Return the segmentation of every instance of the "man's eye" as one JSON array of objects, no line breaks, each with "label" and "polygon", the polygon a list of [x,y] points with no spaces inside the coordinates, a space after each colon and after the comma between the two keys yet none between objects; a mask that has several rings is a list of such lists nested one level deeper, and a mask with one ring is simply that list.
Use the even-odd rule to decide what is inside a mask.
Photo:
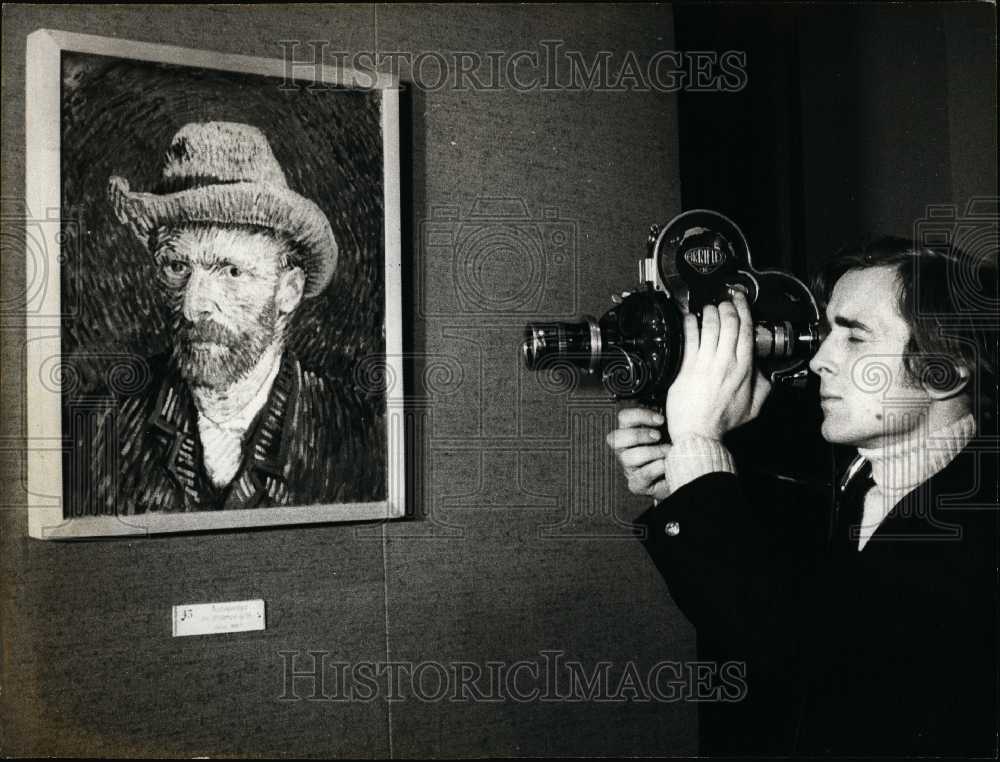
[{"label": "man's eye", "polygon": [[227,275],[231,278],[239,278],[244,273],[241,269],[235,266],[228,266],[225,271]]},{"label": "man's eye", "polygon": [[186,275],[189,271],[189,266],[185,262],[178,260],[169,260],[164,264],[164,268],[167,273],[174,276]]},{"label": "man's eye", "polygon": [[864,343],[864,341],[861,337],[852,336],[848,337],[848,343],[859,344]]}]

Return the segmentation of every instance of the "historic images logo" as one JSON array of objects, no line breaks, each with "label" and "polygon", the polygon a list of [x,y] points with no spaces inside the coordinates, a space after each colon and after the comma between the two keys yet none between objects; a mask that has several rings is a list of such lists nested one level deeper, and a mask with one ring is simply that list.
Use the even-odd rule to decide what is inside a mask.
[{"label": "historic images logo", "polygon": [[[721,93],[743,91],[748,81],[746,50],[659,50],[642,55],[632,50],[578,50],[557,39],[540,40],[535,48],[484,51],[472,50],[447,51],[431,50],[362,50],[351,53],[335,49],[330,40],[285,40],[278,41],[285,64],[285,78],[279,88],[321,90],[336,86],[374,87],[381,73],[405,78],[407,86],[424,91],[493,92],[650,92],[669,93],[688,92]],[[323,79],[329,67],[336,67],[347,80],[334,83]],[[298,80],[299,73],[308,78]]]},{"label": "historic images logo", "polygon": [[660,661],[644,669],[633,661],[617,664],[607,659],[589,664],[566,658],[562,650],[542,650],[537,657],[510,662],[432,661],[341,662],[332,660],[329,650],[278,651],[281,661],[282,689],[278,701],[346,702],[399,701],[414,699],[424,702],[450,701],[467,703],[530,702],[706,702],[735,703],[747,697],[746,663],[735,661]]}]

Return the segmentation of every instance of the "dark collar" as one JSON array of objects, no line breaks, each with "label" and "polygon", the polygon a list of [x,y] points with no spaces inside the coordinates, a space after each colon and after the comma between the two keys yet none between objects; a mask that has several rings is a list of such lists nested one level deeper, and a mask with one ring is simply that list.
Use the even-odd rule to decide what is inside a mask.
[{"label": "dark collar", "polygon": [[[996,446],[987,438],[977,435],[941,470],[903,497],[883,520],[869,541],[866,549],[887,542],[940,540],[958,540],[969,533],[963,524],[986,508],[995,509],[996,499],[992,492],[996,483]],[[860,504],[868,487],[874,484],[870,479],[870,469],[866,465],[857,471],[844,490],[846,499],[841,501],[840,511],[853,502],[857,502],[855,524],[860,520]],[[851,537],[856,550],[858,527],[853,526]]]},{"label": "dark collar", "polygon": [[[293,417],[301,382],[301,370],[297,359],[286,350],[265,405],[251,426],[244,447],[244,461],[230,485],[222,508],[229,509],[252,507],[267,494],[282,490],[288,475],[288,458]],[[201,461],[201,447],[197,426],[197,413],[190,389],[174,365],[170,364],[149,419],[148,426],[167,435],[168,448],[165,466],[191,499],[203,503],[206,493],[207,479]]]}]

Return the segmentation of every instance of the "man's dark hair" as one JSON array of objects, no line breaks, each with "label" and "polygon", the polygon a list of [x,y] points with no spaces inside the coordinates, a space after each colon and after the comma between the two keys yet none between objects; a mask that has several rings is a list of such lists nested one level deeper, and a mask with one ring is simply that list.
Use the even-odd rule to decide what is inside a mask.
[{"label": "man's dark hair", "polygon": [[828,302],[837,281],[847,272],[879,267],[895,268],[899,285],[898,311],[911,330],[904,356],[904,365],[911,381],[942,390],[954,388],[960,380],[958,367],[966,367],[970,374],[967,390],[976,395],[972,406],[981,423],[995,421],[997,393],[997,334],[995,325],[997,304],[997,265],[995,252],[988,258],[974,258],[954,247],[938,249],[918,245],[912,240],[890,236],[868,237],[837,252],[814,281],[814,293],[823,305]]}]

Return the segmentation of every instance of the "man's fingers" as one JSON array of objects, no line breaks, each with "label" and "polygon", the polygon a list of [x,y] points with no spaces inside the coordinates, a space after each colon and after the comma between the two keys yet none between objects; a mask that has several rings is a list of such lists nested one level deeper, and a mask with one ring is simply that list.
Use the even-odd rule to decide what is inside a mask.
[{"label": "man's fingers", "polygon": [[643,426],[623,429],[617,429],[609,433],[606,438],[607,445],[616,451],[639,446],[647,446],[655,442],[659,442],[662,437],[658,429]]},{"label": "man's fingers", "polygon": [[702,314],[700,340],[698,357],[700,366],[711,362],[715,355],[718,343],[720,328],[719,311],[714,305],[705,305]]},{"label": "man's fingers", "polygon": [[751,401],[751,419],[756,418],[763,406],[772,389],[772,385],[765,375],[761,371],[757,370],[753,380],[753,389]]},{"label": "man's fingers", "polygon": [[739,333],[737,341],[736,352],[737,363],[741,365],[747,362],[752,362],[754,353],[755,329],[747,298],[742,291],[736,291],[733,301],[739,320]]},{"label": "man's fingers", "polygon": [[716,353],[716,362],[726,365],[732,362],[735,354],[740,325],[740,318],[734,305],[730,302],[724,301],[718,306],[719,326],[719,332]]},{"label": "man's fingers", "polygon": [[666,452],[662,456],[639,468],[635,472],[636,479],[647,484],[654,482],[665,476],[665,458]]},{"label": "man's fingers", "polygon": [[666,455],[669,450],[669,446],[645,446],[626,449],[618,453],[618,457],[623,466],[630,469],[637,469],[646,465],[655,460],[662,460]]},{"label": "man's fingers", "polygon": [[663,425],[664,421],[663,415],[653,410],[642,407],[624,408],[618,412],[618,421],[619,429],[625,429],[633,427],[657,427]]},{"label": "man's fingers", "polygon": [[679,374],[684,372],[692,368],[697,359],[697,355],[699,346],[699,332],[696,315],[688,313],[684,317],[683,323],[684,337],[683,356]]},{"label": "man's fingers", "polygon": [[629,491],[634,494],[646,496],[653,495],[661,499],[665,498],[668,494],[665,483],[665,469],[664,460],[661,458],[643,468],[628,472],[626,481]]}]

